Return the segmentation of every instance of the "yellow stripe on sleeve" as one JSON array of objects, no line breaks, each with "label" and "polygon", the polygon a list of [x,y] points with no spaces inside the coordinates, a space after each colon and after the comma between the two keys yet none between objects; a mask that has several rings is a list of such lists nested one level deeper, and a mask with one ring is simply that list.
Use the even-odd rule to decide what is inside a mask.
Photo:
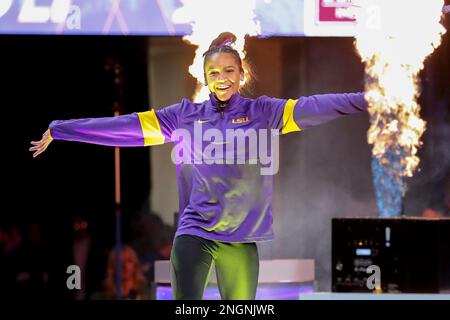
[{"label": "yellow stripe on sleeve", "polygon": [[163,144],[165,142],[165,138],[161,131],[159,122],[154,110],[149,110],[151,111],[139,112],[137,113],[138,115],[142,130],[144,139],[144,145],[146,146]]},{"label": "yellow stripe on sleeve", "polygon": [[52,133],[51,135],[51,130],[49,129],[47,129],[48,134],[51,140],[53,140]]},{"label": "yellow stripe on sleeve", "polygon": [[286,103],[284,108],[283,115],[283,121],[282,134],[284,134],[296,131],[301,131],[300,127],[297,124],[294,119],[294,108],[297,102],[297,100],[289,99]]}]

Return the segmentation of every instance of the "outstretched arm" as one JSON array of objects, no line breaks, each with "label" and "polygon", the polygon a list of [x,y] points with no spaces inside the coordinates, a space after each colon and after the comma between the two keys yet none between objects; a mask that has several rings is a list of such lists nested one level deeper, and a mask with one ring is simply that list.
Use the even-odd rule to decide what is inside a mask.
[{"label": "outstretched arm", "polygon": [[301,130],[325,123],[329,121],[345,115],[366,111],[368,106],[363,93],[343,93],[341,94],[328,94],[316,95],[305,97],[301,97],[296,103],[293,113],[293,119]]},{"label": "outstretched arm", "polygon": [[40,141],[32,141],[32,146],[29,151],[36,151],[33,155],[35,157],[44,151],[53,140],[61,140],[82,142],[110,146],[117,146],[121,147],[130,146],[146,146],[162,144],[169,141],[170,133],[176,126],[176,113],[177,105],[175,105],[156,111],[152,110],[144,112],[134,113],[115,117],[95,118],[78,119],[70,120],[56,120],[51,122],[49,128],[44,134]]},{"label": "outstretched arm", "polygon": [[129,146],[141,146],[159,144],[164,143],[164,137],[161,132],[159,124],[155,112],[153,110],[145,112],[123,115],[115,117],[95,118],[68,120],[56,120],[51,122],[49,128],[51,136],[56,140],[75,141],[110,146],[118,146],[122,147]]},{"label": "outstretched arm", "polygon": [[366,111],[368,106],[363,93],[342,93],[338,94],[322,94],[303,97],[296,100],[291,99],[287,100],[274,98],[262,97],[263,106],[268,110],[269,118],[269,123],[272,127],[280,130],[283,134],[295,131],[300,131],[318,125],[323,124],[329,121],[345,115]]}]

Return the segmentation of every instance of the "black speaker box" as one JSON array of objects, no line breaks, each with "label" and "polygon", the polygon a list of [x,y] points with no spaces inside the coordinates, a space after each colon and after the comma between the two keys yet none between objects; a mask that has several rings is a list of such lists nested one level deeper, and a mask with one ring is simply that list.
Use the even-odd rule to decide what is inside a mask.
[{"label": "black speaker box", "polygon": [[366,280],[373,274],[368,272],[367,267],[374,265],[379,267],[380,273],[381,291],[388,293],[450,293],[450,219],[446,218],[433,219],[425,218],[401,217],[397,218],[332,218],[332,292],[373,292]]}]

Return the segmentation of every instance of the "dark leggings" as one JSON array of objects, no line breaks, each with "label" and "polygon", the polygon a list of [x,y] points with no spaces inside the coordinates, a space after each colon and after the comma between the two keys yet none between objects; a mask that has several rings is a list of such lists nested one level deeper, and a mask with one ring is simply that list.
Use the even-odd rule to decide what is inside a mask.
[{"label": "dark leggings", "polygon": [[182,235],[175,238],[171,256],[171,277],[174,299],[179,300],[198,300],[202,299],[205,288],[208,282],[212,263],[214,260],[219,290],[222,299],[229,300],[251,300],[255,299],[258,279],[259,265],[259,258],[256,243],[231,243],[209,240],[197,236],[187,235]]}]

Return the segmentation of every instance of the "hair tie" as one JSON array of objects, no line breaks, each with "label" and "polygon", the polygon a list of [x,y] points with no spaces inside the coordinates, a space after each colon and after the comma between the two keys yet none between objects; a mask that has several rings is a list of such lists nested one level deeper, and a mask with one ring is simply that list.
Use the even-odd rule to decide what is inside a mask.
[{"label": "hair tie", "polygon": [[227,46],[231,46],[234,42],[233,37],[230,36],[228,37],[223,41],[222,42],[219,46],[222,47]]}]

